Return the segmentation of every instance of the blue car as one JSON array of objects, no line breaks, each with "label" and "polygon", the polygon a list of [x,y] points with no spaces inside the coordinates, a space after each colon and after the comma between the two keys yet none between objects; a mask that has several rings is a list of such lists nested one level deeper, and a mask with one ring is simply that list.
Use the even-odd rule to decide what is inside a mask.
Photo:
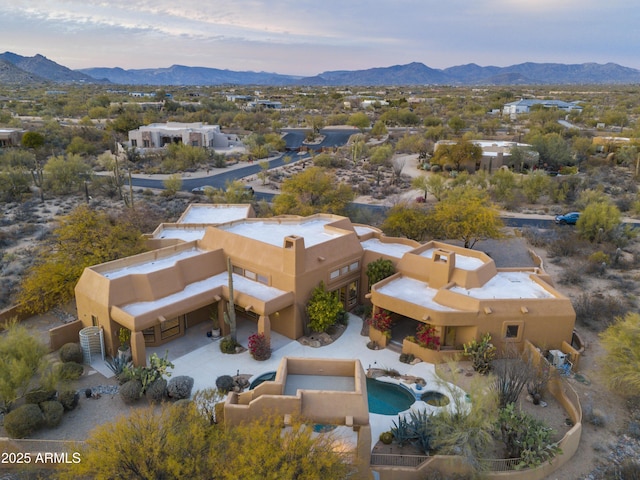
[{"label": "blue car", "polygon": [[562,224],[575,225],[577,222],[580,216],[580,212],[571,212],[563,215],[559,215],[555,217],[555,223],[558,224]]}]

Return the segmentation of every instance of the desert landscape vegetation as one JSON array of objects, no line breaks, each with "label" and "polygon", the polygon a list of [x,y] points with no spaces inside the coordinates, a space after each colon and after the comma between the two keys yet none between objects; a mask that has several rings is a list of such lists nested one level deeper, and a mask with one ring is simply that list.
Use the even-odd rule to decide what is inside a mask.
[{"label": "desert landscape vegetation", "polygon": [[[0,149],[0,198],[3,206],[0,218],[0,303],[6,320],[19,313],[28,327],[32,318],[47,318],[45,326],[57,324],[73,313],[73,288],[83,268],[144,250],[140,235],[151,232],[159,223],[175,221],[190,203],[253,203],[257,216],[306,215],[319,212],[346,214],[355,222],[378,226],[388,235],[423,241],[438,239],[483,249],[483,241],[506,242],[513,238],[536,254],[560,291],[571,299],[576,315],[576,331],[584,348],[576,374],[565,378],[581,399],[584,426],[580,448],[571,461],[548,478],[633,479],[640,475],[640,323],[639,304],[640,252],[635,221],[640,218],[639,176],[640,92],[636,86],[377,87],[373,88],[317,87],[261,87],[260,97],[281,102],[280,109],[247,108],[244,102],[227,100],[256,95],[251,87],[139,87],[153,97],[131,97],[129,88],[103,85],[65,85],[63,90],[24,85],[0,87],[0,129],[20,129],[21,144]],[[144,154],[126,144],[128,132],[145,124],[167,122],[206,122],[241,138],[245,148],[216,151],[182,144]],[[204,179],[242,166],[258,164],[260,171],[197,194],[183,186],[187,180]],[[478,169],[482,153],[476,141],[517,142],[503,168]],[[503,105],[521,98],[553,99],[579,103],[581,109],[567,111],[539,106],[519,115],[503,115]],[[552,405],[546,410],[532,407],[523,394],[520,404],[560,433],[567,418]],[[316,151],[328,127],[352,128],[353,133],[344,145]],[[82,414],[101,411],[105,423],[112,421],[118,409],[131,409],[116,397],[108,411],[100,400],[84,403]],[[302,152],[287,151],[286,131],[292,128],[305,130]],[[440,366],[443,377],[458,369],[462,383],[474,376],[469,362],[462,358],[457,366]],[[576,226],[555,224],[554,216],[575,210],[582,214]],[[64,419],[58,428],[36,432],[37,438],[63,438]],[[478,208],[496,212],[489,223],[479,222]],[[158,179],[157,187],[135,187],[135,179]],[[500,218],[528,218],[522,225],[505,227]],[[82,390],[94,381],[84,374],[71,389]],[[286,160],[282,166],[271,168],[270,161],[282,155]],[[454,231],[446,227],[457,222],[468,228]],[[75,412],[70,426],[83,422]],[[447,140],[450,146],[435,148],[437,142]],[[247,195],[246,185],[252,186],[256,196]],[[11,408],[4,398],[4,415]]]}]

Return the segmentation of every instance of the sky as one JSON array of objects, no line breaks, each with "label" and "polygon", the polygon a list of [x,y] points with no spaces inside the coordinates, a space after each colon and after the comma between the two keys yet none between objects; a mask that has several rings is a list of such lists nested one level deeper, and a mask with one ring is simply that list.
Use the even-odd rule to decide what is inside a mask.
[{"label": "sky", "polygon": [[198,66],[243,71],[259,71],[306,76],[334,70],[356,70],[420,62],[437,69],[472,63],[502,67],[525,62],[578,63],[615,63],[640,70],[640,11],[637,0],[451,0],[68,0],[0,0],[0,52],[9,51],[24,56],[42,55],[68,68],[117,67],[128,69],[168,67],[172,65]]}]

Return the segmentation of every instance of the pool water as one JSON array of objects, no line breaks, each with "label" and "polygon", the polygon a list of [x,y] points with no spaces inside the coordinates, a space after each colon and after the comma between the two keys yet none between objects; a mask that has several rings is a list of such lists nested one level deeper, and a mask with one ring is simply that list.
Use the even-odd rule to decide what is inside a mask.
[{"label": "pool water", "polygon": [[416,400],[414,396],[408,389],[396,384],[379,381],[375,379],[367,377],[366,380],[368,401],[369,405],[369,412],[384,415],[395,415],[401,412],[409,409]]},{"label": "pool water", "polygon": [[272,372],[268,372],[261,375],[254,379],[251,383],[249,389],[251,390],[255,388],[259,385],[266,381],[271,381],[275,380],[276,374],[275,370]]}]

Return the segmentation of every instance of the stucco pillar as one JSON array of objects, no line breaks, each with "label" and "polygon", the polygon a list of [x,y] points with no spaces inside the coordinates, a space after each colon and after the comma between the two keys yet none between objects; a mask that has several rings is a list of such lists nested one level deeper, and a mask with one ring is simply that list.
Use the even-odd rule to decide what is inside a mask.
[{"label": "stucco pillar", "polygon": [[270,319],[268,315],[261,315],[258,320],[258,333],[263,334],[265,338],[269,345],[271,344],[270,340],[271,327],[270,323]]},{"label": "stucco pillar", "polygon": [[133,331],[130,338],[131,349],[133,364],[136,366],[146,366],[146,353],[145,340],[142,331]]}]

